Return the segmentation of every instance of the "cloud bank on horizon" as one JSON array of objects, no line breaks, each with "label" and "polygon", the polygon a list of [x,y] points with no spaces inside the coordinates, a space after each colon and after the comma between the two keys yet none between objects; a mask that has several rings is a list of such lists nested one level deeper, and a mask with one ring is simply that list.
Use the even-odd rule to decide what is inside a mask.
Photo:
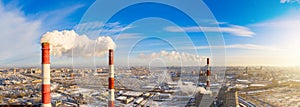
[{"label": "cloud bank on horizon", "polygon": [[165,28],[166,31],[175,32],[221,32],[230,34],[234,36],[253,37],[252,36],[256,34],[248,28],[243,26],[235,25],[230,25],[227,27],[206,27],[198,26],[186,27],[182,27],[178,28],[180,27],[170,26]]},{"label": "cloud bank on horizon", "polygon": [[202,62],[200,61],[206,61],[204,60],[208,57],[202,56],[201,56],[193,54],[182,52],[172,51],[168,51],[162,50],[159,52],[154,52],[151,54],[142,54],[144,53],[139,54],[139,58],[146,59],[165,58],[164,59],[171,61],[179,61],[177,60],[186,61],[193,61],[198,62],[198,61]]}]

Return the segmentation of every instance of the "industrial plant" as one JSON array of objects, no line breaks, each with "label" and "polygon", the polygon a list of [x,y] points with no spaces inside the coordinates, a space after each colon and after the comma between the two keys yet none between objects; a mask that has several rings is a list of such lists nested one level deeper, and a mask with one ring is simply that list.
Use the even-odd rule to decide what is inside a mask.
[{"label": "industrial plant", "polygon": [[[268,107],[284,107],[288,103],[290,107],[299,105],[299,98],[293,95],[300,94],[299,88],[300,84],[297,76],[290,74],[297,68],[284,71],[287,69],[272,67],[227,67],[224,75],[220,72],[222,68],[214,67],[210,67],[210,59],[206,57],[206,65],[198,67],[168,67],[163,70],[161,66],[154,69],[150,69],[146,67],[114,67],[114,49],[108,50],[108,66],[99,67],[95,69],[89,68],[74,69],[70,68],[50,68],[50,43],[42,43],[42,68],[0,68],[1,77],[0,82],[1,95],[0,100],[0,105],[14,106],[15,105],[40,106],[46,107],[57,106],[83,106],[134,107],[161,107],[174,106],[197,107],[203,107],[207,106],[214,107],[259,107],[263,106]],[[287,93],[291,96],[286,96]]]}]

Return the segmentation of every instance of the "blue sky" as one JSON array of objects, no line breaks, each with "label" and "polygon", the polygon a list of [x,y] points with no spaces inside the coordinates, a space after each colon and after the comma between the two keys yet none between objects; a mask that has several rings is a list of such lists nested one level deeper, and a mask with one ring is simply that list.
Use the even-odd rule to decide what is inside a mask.
[{"label": "blue sky", "polygon": [[[122,11],[118,11],[134,1],[123,1],[118,3],[106,1],[82,0],[82,1],[69,0],[65,1],[57,0],[47,0],[43,1],[37,0],[24,1],[12,0],[2,0],[0,3],[0,35],[1,39],[0,54],[0,66],[36,66],[40,64],[40,51],[39,38],[46,32],[56,30],[74,30],[81,34],[85,34],[92,38],[99,36],[111,36],[115,41],[117,45],[116,52],[116,65],[139,65],[148,64],[157,59],[153,59],[141,58],[140,55],[145,55],[150,58],[153,53],[159,54],[162,50],[193,54],[200,56],[211,57],[211,48],[216,49],[222,49],[222,42],[211,42],[216,44],[210,47],[207,38],[218,41],[218,37],[206,37],[205,34],[212,35],[218,35],[222,32],[221,38],[223,36],[226,48],[226,65],[300,65],[300,44],[298,41],[300,38],[300,4],[298,0],[253,0],[249,1],[233,0],[209,0],[185,2],[176,1],[168,2],[171,7],[153,4],[154,5],[139,5]],[[72,64],[72,58],[61,56],[63,57],[52,57],[52,64],[57,65],[68,65]],[[88,65],[106,65],[106,57],[100,58],[88,58],[83,61]],[[178,65],[179,63],[173,60],[164,61],[167,65]],[[82,58],[73,59],[73,64],[82,64]],[[96,31],[92,30],[85,31],[79,28],[90,28],[97,27]],[[110,20],[106,19],[112,16],[116,11],[120,12]],[[101,33],[97,30],[101,30],[103,26],[108,29]],[[192,16],[192,20],[187,19]]]}]

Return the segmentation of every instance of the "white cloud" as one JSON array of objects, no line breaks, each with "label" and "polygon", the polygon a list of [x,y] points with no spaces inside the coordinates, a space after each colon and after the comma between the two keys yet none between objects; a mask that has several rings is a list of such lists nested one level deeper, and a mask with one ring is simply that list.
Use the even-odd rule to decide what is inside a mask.
[{"label": "white cloud", "polygon": [[181,27],[181,28],[174,26],[170,26],[165,28],[166,31],[173,32],[222,32],[226,33],[236,36],[252,37],[252,36],[256,34],[248,28],[243,26],[235,25],[230,25],[227,27],[202,27],[198,26],[186,27]]},{"label": "white cloud", "polygon": [[72,21],[66,21],[64,20],[69,19],[68,16],[73,13],[77,10],[83,7],[85,5],[79,4],[75,5],[74,5],[63,7],[65,8],[60,8],[49,11],[44,11],[37,13],[32,16],[29,16],[29,17],[34,19],[41,20],[44,22],[42,26],[45,27],[47,27],[47,30],[53,30],[58,28],[56,27],[61,27],[63,25],[67,25]]},{"label": "white cloud", "polygon": [[156,53],[155,52],[151,54],[141,54],[140,53],[139,58],[146,59],[150,59],[148,58],[152,59],[159,58],[164,58],[168,60],[175,61],[181,60],[184,61],[203,61],[203,60],[208,57],[206,57],[193,54],[181,52],[173,51],[169,51],[161,50],[160,52]]},{"label": "white cloud", "polygon": [[84,31],[92,29],[101,29],[103,27],[104,23],[100,21],[94,21],[96,22],[91,22],[81,23],[73,27],[76,29],[80,31]]},{"label": "white cloud", "polygon": [[264,50],[277,51],[281,49],[269,46],[265,46],[252,44],[231,44],[233,45],[219,46],[198,46],[187,48],[184,49],[206,49],[215,48],[219,49],[223,48],[230,49],[242,49],[257,50]]},{"label": "white cloud", "polygon": [[106,28],[102,29],[100,30],[102,30],[102,34],[107,35],[109,35],[121,32],[131,28],[133,28],[133,26],[129,26],[131,25],[127,26],[122,25],[118,22],[113,22],[115,23],[109,23],[104,26]]},{"label": "white cloud", "polygon": [[[75,28],[77,33],[86,35],[90,38],[95,39],[100,35],[109,36],[113,39],[116,40],[121,40],[136,39],[141,37],[139,33],[121,33],[124,31],[128,29],[133,28],[133,26],[129,25],[128,26],[122,25],[118,22],[110,23],[106,24],[100,21],[93,21],[95,22],[91,22],[81,23],[75,26],[74,28],[74,30]],[[100,33],[101,31],[101,35]]]},{"label": "white cloud", "polygon": [[41,22],[40,20],[30,21],[24,16],[22,12],[17,10],[18,9],[10,10],[5,10],[5,8],[0,2],[0,39],[1,37],[0,42],[1,43],[0,48],[0,63],[2,64],[6,64],[10,60],[19,61],[19,59],[24,61],[24,58],[30,56],[39,50],[38,45],[34,43],[36,42],[38,38],[39,34],[41,34],[40,30]]},{"label": "white cloud", "polygon": [[260,50],[270,50],[275,51],[280,50],[280,49],[269,46],[265,46],[252,44],[235,44],[233,45],[227,45],[226,48],[231,49],[245,49]]},{"label": "white cloud", "polygon": [[50,29],[54,29],[58,23],[62,22],[65,18],[76,10],[82,7],[82,5],[77,5],[69,6],[65,8],[52,11],[46,11],[39,13],[25,15],[21,9],[21,8],[11,4],[4,4],[0,1],[0,40],[1,45],[0,46],[0,66],[10,66],[14,65],[19,66],[25,65],[26,66],[35,66],[39,64],[40,58],[40,46],[38,42],[41,35],[46,31]]},{"label": "white cloud", "polygon": [[228,24],[228,22],[220,22],[214,21],[210,24],[215,24],[219,25]]},{"label": "white cloud", "polygon": [[81,23],[79,24],[74,27],[79,34],[83,33],[94,37],[99,36],[100,31],[101,33],[101,35],[116,35],[116,33],[119,33],[128,29],[133,28],[133,26],[128,26],[122,25],[118,22],[110,23],[105,24],[105,23],[98,21],[93,21],[95,22],[91,22]]},{"label": "white cloud", "polygon": [[280,0],[280,3],[299,3],[300,5],[300,0]]},{"label": "white cloud", "polygon": [[56,31],[57,30],[54,31],[45,33],[42,37],[40,41],[42,42],[40,43],[46,42],[50,43],[51,54],[55,56],[59,56],[78,57],[90,57],[94,56],[101,57],[105,55],[109,49],[113,49],[115,48],[115,44],[111,38],[107,36],[99,36],[96,40],[92,40],[90,39],[85,35],[79,35],[73,30],[68,31],[70,30]]},{"label": "white cloud", "polygon": [[119,35],[118,36],[116,39],[116,40],[129,39],[134,39],[141,38],[140,34],[138,33],[123,33]]}]

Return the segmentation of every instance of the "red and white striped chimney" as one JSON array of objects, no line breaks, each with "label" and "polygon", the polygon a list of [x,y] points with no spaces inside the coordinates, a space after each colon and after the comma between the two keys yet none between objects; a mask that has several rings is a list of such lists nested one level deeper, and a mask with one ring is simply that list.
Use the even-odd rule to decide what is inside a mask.
[{"label": "red and white striped chimney", "polygon": [[115,91],[114,88],[114,54],[113,49],[109,49],[109,79],[108,77],[109,85],[108,87],[109,91],[109,99],[108,106],[110,107],[114,107],[114,100],[115,102],[114,91]]},{"label": "red and white striped chimney", "polygon": [[206,87],[207,90],[210,90],[210,71],[209,67],[210,69],[209,64],[209,58],[207,58],[207,73],[206,71],[207,76]]},{"label": "red and white striped chimney", "polygon": [[41,44],[42,46],[42,107],[51,107],[50,88],[50,77],[51,79],[50,74],[50,48],[49,43],[46,42]]}]

